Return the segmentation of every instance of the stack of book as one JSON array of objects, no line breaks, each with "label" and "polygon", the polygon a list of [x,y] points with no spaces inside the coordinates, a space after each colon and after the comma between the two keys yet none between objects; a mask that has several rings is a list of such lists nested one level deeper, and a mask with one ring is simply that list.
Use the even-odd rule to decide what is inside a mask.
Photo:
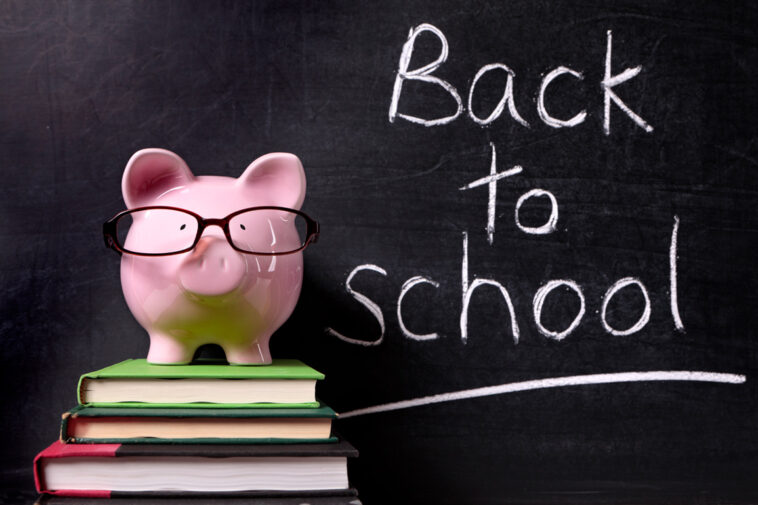
[{"label": "stack of book", "polygon": [[276,360],[268,366],[232,366],[216,362],[195,363],[188,365],[151,365],[142,358],[122,362],[82,376],[77,389],[79,405],[63,415],[60,439],[35,457],[34,470],[37,489],[45,495],[94,498],[133,497],[137,495],[165,496],[192,495],[280,497],[284,502],[293,497],[317,498],[319,502],[334,504],[358,504],[357,493],[348,483],[347,458],[357,456],[355,449],[332,433],[333,410],[316,400],[316,383],[324,375],[296,360]]}]

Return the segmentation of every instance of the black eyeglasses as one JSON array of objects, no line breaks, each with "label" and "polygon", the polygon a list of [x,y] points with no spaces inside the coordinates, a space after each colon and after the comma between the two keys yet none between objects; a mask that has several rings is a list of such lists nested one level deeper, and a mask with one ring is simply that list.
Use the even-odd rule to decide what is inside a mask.
[{"label": "black eyeglasses", "polygon": [[188,210],[169,206],[148,206],[127,210],[119,213],[105,223],[103,229],[105,244],[119,253],[147,256],[163,256],[183,253],[192,250],[198,243],[206,227],[215,225],[220,227],[232,248],[243,253],[270,256],[290,254],[303,250],[309,244],[317,241],[319,233],[319,224],[301,211],[282,207],[271,206],[253,207],[236,211],[224,218],[217,219],[213,218],[208,219]]}]

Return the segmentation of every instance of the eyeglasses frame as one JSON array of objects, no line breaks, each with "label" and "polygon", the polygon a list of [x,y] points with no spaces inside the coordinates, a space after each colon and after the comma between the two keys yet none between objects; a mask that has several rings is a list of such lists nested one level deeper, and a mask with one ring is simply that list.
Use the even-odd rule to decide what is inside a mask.
[{"label": "eyeglasses frame", "polygon": [[[120,255],[127,254],[139,256],[168,256],[189,252],[197,246],[203,233],[208,226],[219,226],[223,231],[227,241],[234,250],[242,253],[263,256],[274,256],[292,254],[302,251],[310,244],[317,242],[320,231],[319,223],[300,210],[276,206],[261,206],[245,208],[234,212],[223,218],[205,218],[196,213],[183,208],[168,206],[145,206],[125,210],[117,214],[103,224],[104,239],[106,247],[113,249]],[[128,214],[146,210],[173,210],[182,212],[195,218],[198,223],[198,229],[194,240],[191,246],[178,251],[167,253],[145,253],[130,251],[119,245],[117,236],[117,223],[119,219]],[[232,218],[243,213],[256,210],[277,210],[286,211],[303,217],[306,222],[306,237],[301,247],[292,251],[282,252],[253,252],[244,250],[236,246],[232,240],[229,225]]]}]

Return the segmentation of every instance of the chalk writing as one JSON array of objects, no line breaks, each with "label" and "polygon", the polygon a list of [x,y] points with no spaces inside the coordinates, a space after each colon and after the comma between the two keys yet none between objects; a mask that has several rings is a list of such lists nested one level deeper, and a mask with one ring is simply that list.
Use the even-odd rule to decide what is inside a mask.
[{"label": "chalk writing", "polygon": [[685,329],[679,313],[677,289],[677,241],[679,225],[679,217],[674,215],[674,224],[671,237],[669,253],[670,277],[670,303],[671,313],[674,320],[676,329],[683,333]]},{"label": "chalk writing", "polygon": [[[577,283],[572,280],[557,279],[548,282],[537,290],[533,299],[533,314],[535,323],[539,332],[549,338],[556,340],[561,340],[567,336],[576,329],[585,313],[585,298],[581,289]],[[549,330],[543,326],[541,319],[543,305],[546,298],[552,291],[561,286],[566,286],[576,293],[580,301],[580,307],[578,312],[574,319],[566,329],[562,331],[555,331]]]},{"label": "chalk writing", "polygon": [[[649,320],[651,311],[651,305],[647,290],[643,284],[637,279],[632,277],[628,277],[619,280],[606,292],[603,298],[601,313],[601,320],[603,325],[606,330],[613,335],[620,336],[630,335],[639,331],[646,325]],[[642,314],[636,323],[626,330],[617,330],[611,327],[607,321],[606,315],[609,302],[618,291],[629,285],[637,285],[644,297],[645,305]]]},{"label": "chalk writing", "polygon": [[[464,108],[459,92],[453,84],[433,74],[447,60],[449,53],[449,44],[443,32],[433,25],[424,23],[410,30],[407,40],[402,48],[392,94],[388,117],[392,124],[398,118],[428,127],[446,125],[458,119],[462,114]],[[516,74],[508,65],[498,62],[484,65],[475,75],[468,94],[468,116],[477,124],[484,127],[488,126],[499,118],[507,105],[511,118],[521,125],[528,128],[529,124],[517,110],[514,94]],[[445,116],[424,118],[398,112],[399,103],[403,89],[403,83],[408,80],[422,82],[437,86],[444,90],[456,104],[456,112]],[[643,69],[641,65],[627,69],[614,76],[612,72],[612,30],[607,30],[606,50],[603,79],[599,84],[603,94],[603,117],[602,128],[605,135],[610,135],[611,103],[613,103],[622,111],[638,126],[648,133],[653,132],[653,127],[625,103],[613,89],[639,75]],[[580,80],[584,79],[582,72],[560,65],[546,74],[542,79],[537,95],[537,113],[542,122],[552,128],[572,128],[584,123],[587,116],[586,110],[581,111],[571,118],[566,120],[557,119],[547,112],[545,104],[545,96],[548,86],[560,75],[570,75]],[[486,73],[498,70],[504,72],[506,77],[503,95],[487,117],[482,118],[474,112],[472,104],[478,82]],[[436,36],[441,46],[439,56],[432,62],[412,70],[408,69],[418,36],[426,31]]]},{"label": "chalk writing", "polygon": [[[501,63],[493,63],[484,66],[477,72],[471,85],[468,97],[468,112],[470,117],[477,123],[484,126],[489,124],[498,118],[504,109],[506,103],[507,103],[511,117],[519,123],[528,128],[530,123],[523,119],[516,109],[513,93],[513,81],[515,77],[515,73],[508,67]],[[505,71],[507,75],[506,82],[503,95],[494,109],[486,119],[481,119],[473,112],[472,102],[477,82],[485,73],[497,69]]]},{"label": "chalk writing", "polygon": [[500,172],[496,172],[496,151],[494,143],[490,143],[492,153],[490,167],[490,175],[476,180],[458,189],[465,190],[474,188],[485,185],[488,185],[487,222],[486,228],[488,241],[491,245],[494,239],[495,227],[495,211],[497,195],[497,181],[518,174],[522,172],[522,167],[517,165],[510,169]]},{"label": "chalk writing", "polygon": [[[622,337],[632,335],[644,329],[649,322],[653,308],[648,289],[639,277],[627,276],[617,280],[607,289],[600,300],[587,300],[580,284],[568,278],[546,280],[536,288],[531,305],[533,322],[538,333],[551,340],[564,341],[582,325],[589,306],[599,303],[599,323],[607,334]],[[427,22],[411,29],[401,51],[390,102],[389,121],[393,124],[398,118],[428,127],[446,125],[458,119],[466,109],[455,86],[434,74],[447,60],[450,49],[447,39],[440,29]],[[540,389],[583,385],[649,381],[692,381],[740,384],[745,382],[745,375],[695,371],[661,370],[663,371],[607,373],[538,379],[445,393],[354,410],[340,415],[346,418],[470,398]],[[516,72],[506,64],[498,62],[484,65],[477,71],[469,88],[467,104],[468,117],[479,126],[488,127],[500,117],[507,107],[511,119],[525,128],[531,127],[518,110],[515,96]],[[469,314],[474,293],[485,286],[506,309],[501,312],[506,333],[510,333],[514,346],[519,343],[521,336],[518,315],[506,280],[470,276],[468,231],[463,231],[460,282],[460,310],[458,319],[461,345],[469,342]],[[610,136],[612,103],[645,133],[653,133],[653,126],[630,108],[614,89],[642,73],[642,65],[625,69],[617,74],[613,74],[613,33],[607,29],[603,77],[599,84],[603,98],[602,132]],[[514,205],[514,219],[517,231],[531,235],[549,235],[557,230],[559,211],[557,199],[551,191],[536,187],[522,194]],[[550,90],[557,86],[586,79],[583,72],[561,65],[543,75],[535,100],[538,118],[550,128],[573,128],[585,123],[589,116],[584,108],[568,118],[555,117],[547,105]],[[398,112],[405,81],[415,81],[440,88],[448,95],[456,109],[423,117]],[[487,186],[487,217],[485,229],[488,245],[494,243],[498,181],[524,173],[521,164],[498,172],[496,146],[490,141],[491,156],[488,175],[458,187],[461,192]],[[385,332],[385,319],[379,304],[351,288],[351,281],[358,272],[371,271],[388,277],[387,271],[377,265],[365,264],[352,269],[345,282],[345,290],[372,314],[380,328],[380,336],[373,340],[348,337],[328,327],[328,333],[349,344],[364,346],[382,345]],[[398,325],[403,336],[422,345],[442,339],[443,335],[437,331],[421,334],[411,331],[403,319],[403,303],[407,294],[418,285],[426,284],[443,293],[444,286],[426,275],[413,275],[403,283],[394,306]],[[609,305],[622,289],[638,289],[645,301],[637,321],[625,328],[617,328],[608,321]],[[543,322],[546,300],[556,289],[566,289],[578,298],[578,309],[572,320],[562,328],[547,328]],[[679,216],[675,215],[669,246],[669,307],[675,329],[683,333],[684,325],[680,316],[677,293]],[[473,107],[477,86],[482,78],[492,71],[504,76],[503,92],[494,108],[487,114],[476,114]],[[422,33],[432,34],[440,44],[439,54],[434,60],[414,69],[409,69],[416,42]],[[520,219],[520,210],[531,198],[548,198],[551,212],[544,223],[538,226],[526,226]]]},{"label": "chalk writing", "polygon": [[[586,312],[586,300],[581,286],[572,279],[554,279],[548,281],[537,289],[532,301],[532,314],[535,326],[539,333],[552,340],[561,341],[575,331],[582,321]],[[607,290],[602,298],[599,310],[601,325],[608,334],[619,336],[630,335],[641,330],[649,320],[652,309],[647,289],[639,279],[634,277],[625,277],[617,281]],[[469,269],[469,247],[468,232],[462,232],[461,287],[461,306],[459,317],[460,341],[464,345],[469,341],[468,328],[470,306],[474,292],[480,288],[487,286],[495,288],[505,302],[513,343],[518,345],[520,337],[518,318],[511,295],[506,285],[494,279],[476,277],[471,281]],[[607,321],[607,306],[619,290],[631,285],[638,286],[646,302],[639,320],[624,331],[611,327]],[[573,320],[561,331],[546,328],[542,323],[543,308],[546,299],[552,291],[563,286],[574,292],[579,301],[579,309]],[[380,338],[372,341],[348,337],[331,328],[327,328],[327,332],[345,342],[363,346],[376,346],[382,343],[385,331],[385,319],[380,305],[366,296],[355,291],[350,284],[356,274],[365,270],[377,272],[384,276],[389,275],[384,269],[376,265],[367,264],[358,266],[350,272],[345,283],[346,291],[367,309],[375,318],[381,330]],[[423,283],[430,284],[436,289],[441,288],[441,284],[425,276],[413,276],[404,282],[395,304],[397,320],[403,334],[409,339],[421,342],[438,340],[441,335],[436,332],[425,334],[415,334],[406,327],[402,315],[402,304],[405,296],[413,287]],[[677,330],[679,322],[675,321]]]},{"label": "chalk writing", "polygon": [[365,270],[374,271],[386,277],[387,273],[384,269],[378,266],[370,264],[364,264],[354,268],[348,276],[345,284],[347,292],[351,294],[356,300],[367,308],[376,319],[380,327],[380,335],[376,340],[368,341],[358,339],[350,338],[342,334],[331,328],[326,328],[328,333],[348,343],[364,346],[375,346],[381,344],[384,338],[385,328],[385,324],[383,314],[380,307],[374,302],[366,296],[355,291],[350,284],[355,275],[360,272]]},{"label": "chalk writing", "polygon": [[492,286],[498,288],[506,303],[508,308],[514,344],[517,344],[519,340],[519,329],[514,307],[510,296],[506,288],[497,281],[490,279],[476,278],[473,283],[469,284],[468,253],[468,235],[465,231],[463,234],[463,256],[461,272],[461,281],[463,301],[460,316],[460,325],[461,341],[465,344],[468,339],[468,319],[469,307],[472,295],[477,288],[481,286]]},{"label": "chalk writing", "polygon": [[[430,74],[446,61],[448,56],[448,43],[443,33],[437,28],[430,24],[421,24],[415,28],[411,29],[407,41],[404,45],[401,54],[398,70],[393,89],[392,99],[389,114],[389,121],[394,122],[396,117],[427,126],[444,125],[454,120],[464,111],[460,96],[455,88],[447,82]],[[453,98],[457,105],[456,112],[451,115],[434,119],[425,119],[403,114],[397,112],[398,103],[402,90],[404,80],[414,80],[438,85],[448,92]],[[439,57],[433,62],[411,71],[408,70],[416,39],[422,32],[430,32],[437,36],[441,44],[441,51]]]},{"label": "chalk writing", "polygon": [[652,132],[654,128],[630,109],[618,96],[618,95],[610,89],[638,75],[643,70],[641,66],[626,69],[620,74],[613,76],[611,70],[612,48],[612,33],[610,29],[607,32],[607,49],[606,53],[604,78],[601,84],[604,94],[604,116],[603,129],[606,135],[610,135],[610,105],[611,100],[634,121],[639,126],[647,132]]},{"label": "chalk writing", "polygon": [[407,329],[402,317],[402,303],[403,299],[410,289],[419,284],[425,283],[430,284],[438,289],[440,284],[426,277],[420,276],[416,276],[407,280],[402,287],[397,303],[397,310],[396,312],[399,326],[404,335],[410,339],[419,341],[434,340],[440,337],[438,333],[420,334],[414,333]]},{"label": "chalk writing", "polygon": [[537,109],[540,119],[546,124],[554,128],[573,127],[583,122],[586,118],[586,112],[584,109],[568,120],[561,120],[554,117],[549,114],[546,109],[544,99],[546,89],[551,82],[560,75],[567,74],[571,75],[583,81],[583,75],[579,72],[573,70],[563,66],[560,66],[547,74],[542,81],[538,96]]},{"label": "chalk writing", "polygon": [[[518,228],[522,231],[529,234],[535,234],[540,235],[552,233],[556,230],[558,217],[558,207],[557,200],[551,192],[540,189],[533,189],[521,196],[517,201],[514,214],[515,222]],[[544,196],[548,197],[551,203],[551,213],[546,223],[538,227],[530,227],[522,225],[519,218],[519,211],[524,202],[530,198]]]}]

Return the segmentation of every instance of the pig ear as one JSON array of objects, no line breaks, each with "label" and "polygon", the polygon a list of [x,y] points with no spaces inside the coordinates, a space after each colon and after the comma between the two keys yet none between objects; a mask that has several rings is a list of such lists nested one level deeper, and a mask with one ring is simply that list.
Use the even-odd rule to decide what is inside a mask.
[{"label": "pig ear", "polygon": [[122,194],[128,209],[148,205],[154,202],[157,197],[172,189],[185,186],[192,181],[194,177],[184,160],[174,153],[166,150],[150,148],[138,151],[130,158],[125,169],[122,181]]},{"label": "pig ear", "polygon": [[256,205],[270,205],[286,207],[296,209],[300,209],[305,196],[306,182],[304,171],[301,163],[297,156],[287,153],[270,153],[255,160],[238,179],[237,183],[244,186],[253,192]]}]

